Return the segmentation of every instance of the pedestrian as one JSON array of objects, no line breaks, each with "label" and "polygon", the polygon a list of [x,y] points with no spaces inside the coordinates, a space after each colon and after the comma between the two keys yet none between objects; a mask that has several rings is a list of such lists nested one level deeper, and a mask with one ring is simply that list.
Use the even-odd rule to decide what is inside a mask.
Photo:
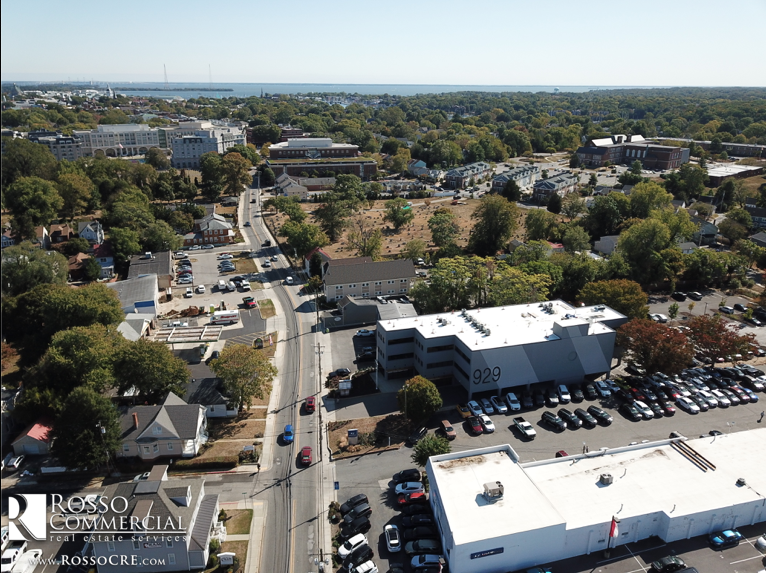
[{"label": "pedestrian", "polygon": [[759,423],[763,420],[764,416],[766,413],[766,411],[762,411],[760,415],[760,417],[758,421]]}]

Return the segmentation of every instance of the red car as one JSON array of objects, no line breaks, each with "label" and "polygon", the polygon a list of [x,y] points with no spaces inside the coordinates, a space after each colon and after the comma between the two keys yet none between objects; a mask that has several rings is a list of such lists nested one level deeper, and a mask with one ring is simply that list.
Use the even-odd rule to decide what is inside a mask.
[{"label": "red car", "polygon": [[310,446],[306,446],[301,449],[300,459],[302,464],[307,466],[312,463],[312,449]]},{"label": "red car", "polygon": [[663,400],[659,400],[659,404],[662,409],[665,416],[674,416],[676,409],[671,402]]},{"label": "red car", "polygon": [[245,297],[244,299],[243,297],[243,302],[246,308],[255,308],[257,305],[255,299],[252,297]]},{"label": "red car", "polygon": [[399,505],[407,505],[423,503],[427,503],[428,501],[427,494],[424,492],[415,492],[407,494],[400,494],[397,499]]},{"label": "red car", "polygon": [[467,422],[473,433],[477,435],[483,433],[483,428],[480,421],[478,417],[474,416],[470,416],[467,420]]},{"label": "red car", "polygon": [[314,412],[315,410],[315,397],[311,396],[306,399],[305,404],[305,408],[306,412]]},{"label": "red car", "polygon": [[640,389],[636,388],[631,388],[630,391],[632,395],[635,400],[644,401],[644,402],[647,400],[645,395],[644,394]]}]

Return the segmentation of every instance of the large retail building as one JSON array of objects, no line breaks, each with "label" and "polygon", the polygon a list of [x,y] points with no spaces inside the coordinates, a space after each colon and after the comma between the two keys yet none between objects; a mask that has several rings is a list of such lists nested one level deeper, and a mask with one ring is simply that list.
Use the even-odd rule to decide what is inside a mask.
[{"label": "large retail building", "polygon": [[[500,573],[552,562],[656,536],[666,542],[687,539],[727,528],[749,525],[766,520],[766,474],[764,470],[763,445],[766,441],[766,428],[692,440],[666,440],[522,464],[509,444],[431,457],[426,467],[430,488],[430,500],[441,536],[444,552],[452,573]],[[609,536],[613,518],[619,521],[616,538]]]},{"label": "large retail building", "polygon": [[507,306],[379,321],[377,325],[379,374],[391,378],[409,376],[413,371],[430,380],[453,377],[466,389],[470,397],[473,393],[489,391],[497,392],[515,387],[547,382],[553,384],[575,383],[607,373],[610,369],[617,327],[627,321],[625,316],[606,306],[574,307],[560,300],[542,303]]}]

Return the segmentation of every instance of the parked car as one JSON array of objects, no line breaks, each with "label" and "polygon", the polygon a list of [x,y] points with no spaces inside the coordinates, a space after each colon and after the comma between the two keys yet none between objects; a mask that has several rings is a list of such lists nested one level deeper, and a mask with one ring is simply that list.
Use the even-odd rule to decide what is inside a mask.
[{"label": "parked car", "polygon": [[479,416],[484,413],[481,407],[478,402],[472,400],[467,403],[468,410],[469,409],[472,416]]},{"label": "parked car", "polygon": [[462,404],[456,404],[456,409],[459,413],[461,417],[465,419],[472,415],[471,411],[466,405]]},{"label": "parked car", "polygon": [[389,552],[393,553],[401,551],[402,539],[398,527],[393,524],[387,524],[384,528],[384,533],[386,541],[386,545]]},{"label": "parked car", "polygon": [[314,396],[310,396],[306,398],[305,405],[305,410],[307,413],[311,413],[315,411],[316,405],[316,399]]},{"label": "parked car", "polygon": [[370,337],[375,335],[375,331],[366,329],[359,329],[355,334],[355,336],[360,337]]},{"label": "parked car", "polygon": [[371,506],[367,503],[361,503],[350,510],[343,518],[343,522],[347,524],[352,523],[356,519],[360,517],[365,517],[371,515],[372,511]]},{"label": "parked car", "polygon": [[649,408],[645,402],[638,400],[633,404],[638,411],[645,420],[654,419],[654,414],[650,408]]},{"label": "parked car", "polygon": [[642,417],[640,413],[633,403],[624,403],[619,407],[620,411],[629,419],[635,422],[640,421]]},{"label": "parked car", "polygon": [[483,411],[484,414],[494,414],[494,409],[489,399],[485,398],[481,398],[479,402]]},{"label": "parked car", "polygon": [[557,431],[562,431],[566,429],[566,425],[563,420],[551,411],[544,411],[540,421]]},{"label": "parked car", "polygon": [[721,550],[727,548],[738,546],[740,541],[744,539],[743,535],[735,529],[729,529],[709,534],[708,541],[711,548]]},{"label": "parked car", "polygon": [[413,468],[411,469],[402,470],[393,476],[393,481],[397,484],[407,482],[419,482],[422,478],[420,470]]},{"label": "parked car", "polygon": [[427,513],[431,513],[430,510],[431,509],[429,505],[415,504],[405,504],[398,507],[399,510],[403,516],[408,515],[413,515]]},{"label": "parked car", "polygon": [[672,293],[671,297],[676,300],[682,302],[686,300],[687,298],[687,294],[682,292],[677,291],[673,293]]},{"label": "parked car", "polygon": [[343,566],[349,571],[356,566],[371,560],[374,555],[372,548],[367,544],[359,546],[346,556],[343,562]]},{"label": "parked car", "polygon": [[534,401],[532,395],[528,392],[524,392],[521,397],[521,405],[523,409],[530,409],[534,407]]},{"label": "parked car", "polygon": [[357,548],[368,544],[368,540],[366,536],[360,533],[351,537],[339,546],[338,551],[338,556],[343,560]]},{"label": "parked car", "polygon": [[312,448],[309,446],[304,446],[301,451],[301,457],[300,455],[301,463],[305,466],[309,466],[312,462]]},{"label": "parked car", "polygon": [[581,419],[572,412],[567,409],[563,408],[558,411],[558,415],[565,423],[569,428],[576,429],[582,427],[583,423]]},{"label": "parked car", "polygon": [[466,421],[472,433],[476,435],[483,433],[483,428],[479,419],[477,416],[470,416]]},{"label": "parked car", "polygon": [[203,285],[198,285],[196,288],[196,292],[199,294],[204,294],[206,291],[206,287]]},{"label": "parked car", "polygon": [[611,396],[611,391],[608,386],[604,381],[597,381],[593,384],[599,397],[603,398],[607,398]]},{"label": "parked car", "polygon": [[734,313],[734,309],[732,307],[726,306],[722,306],[718,308],[721,313],[729,314],[733,314]]},{"label": "parked car", "polygon": [[433,525],[434,520],[432,515],[424,513],[419,514],[411,515],[402,517],[402,523],[404,527],[413,527],[425,525]]},{"label": "parked car", "polygon": [[613,417],[599,407],[593,406],[588,406],[587,412],[600,423],[606,425],[610,425],[613,421]]},{"label": "parked car", "polygon": [[571,400],[571,396],[568,389],[565,385],[559,385],[557,389],[559,401],[562,404],[568,404]]},{"label": "parked car", "polygon": [[546,391],[546,402],[548,407],[555,407],[559,405],[559,399],[556,389],[551,388]]},{"label": "parked car", "polygon": [[505,399],[510,410],[512,412],[520,411],[521,407],[521,404],[516,395],[516,394],[511,392],[506,395]]},{"label": "parked car", "polygon": [[418,555],[412,558],[411,563],[411,568],[420,570],[424,567],[432,565],[440,565],[441,559],[441,555],[431,554],[421,554],[423,555]]},{"label": "parked car", "polygon": [[692,292],[687,293],[688,298],[689,298],[695,301],[699,301],[702,300],[703,296],[701,293],[694,291]]},{"label": "parked car", "polygon": [[579,403],[584,400],[584,394],[582,389],[579,385],[575,385],[570,388],[571,400],[572,402]]},{"label": "parked car", "polygon": [[351,371],[347,368],[340,368],[336,370],[331,372],[330,372],[329,376],[330,378],[339,377],[345,378],[351,374]]},{"label": "parked car", "polygon": [[742,312],[746,312],[748,310],[747,309],[744,305],[740,303],[737,303],[733,305],[733,309],[736,311]]},{"label": "parked car", "polygon": [[442,548],[440,540],[430,539],[419,539],[417,540],[411,541],[406,544],[404,549],[406,554],[410,555],[426,553],[434,553],[441,552]]},{"label": "parked car", "polygon": [[283,433],[283,439],[285,443],[292,443],[294,439],[294,435],[293,426],[289,424],[285,426]]},{"label": "parked car", "polygon": [[482,427],[484,433],[492,433],[496,430],[494,424],[490,418],[486,414],[482,414],[482,415],[478,417]]},{"label": "parked car", "polygon": [[582,420],[584,427],[589,428],[593,428],[598,424],[596,419],[590,414],[585,410],[581,408],[577,408],[574,413]]},{"label": "parked car", "polygon": [[651,563],[651,571],[655,573],[673,573],[686,568],[685,562],[679,557],[671,555],[672,556],[666,556]]},{"label": "parked car", "polygon": [[341,515],[345,515],[354,507],[362,503],[368,503],[368,497],[364,494],[358,494],[348,499],[345,503],[340,506],[340,511]]},{"label": "parked car", "polygon": [[228,253],[222,253],[217,256],[218,261],[219,260],[223,260],[232,259],[234,258],[234,256]]},{"label": "parked car", "polygon": [[505,414],[508,412],[508,408],[500,397],[496,396],[491,396],[490,401],[493,407],[497,413],[501,414]]},{"label": "parked car", "polygon": [[691,414],[698,414],[700,411],[699,407],[689,398],[681,396],[676,400],[676,404],[682,409]]},{"label": "parked car", "polygon": [[340,530],[341,536],[344,538],[349,538],[360,533],[365,533],[370,530],[371,526],[369,519],[366,517],[361,517],[350,523],[342,523]]},{"label": "parked car", "polygon": [[395,492],[397,495],[401,494],[405,494],[424,491],[424,484],[418,480],[413,482],[406,482],[398,483],[395,487]]},{"label": "parked car", "polygon": [[398,495],[397,499],[397,503],[401,506],[405,505],[422,504],[428,503],[428,496],[423,490],[418,492],[408,493]]},{"label": "parked car", "polygon": [[406,541],[417,539],[439,539],[439,531],[434,527],[425,525],[403,530],[403,536]]},{"label": "parked car", "polygon": [[585,384],[583,391],[585,398],[590,401],[598,399],[599,396],[594,384]]},{"label": "parked car", "polygon": [[440,429],[444,436],[450,441],[456,439],[457,435],[455,431],[450,422],[446,420],[442,420]]}]

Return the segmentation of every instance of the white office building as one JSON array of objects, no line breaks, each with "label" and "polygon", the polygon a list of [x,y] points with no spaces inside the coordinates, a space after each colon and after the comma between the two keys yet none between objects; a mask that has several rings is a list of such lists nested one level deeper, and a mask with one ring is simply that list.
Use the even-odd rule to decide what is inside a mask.
[{"label": "white office building", "polygon": [[92,156],[101,154],[111,157],[127,157],[145,154],[151,147],[160,147],[157,129],[144,124],[119,124],[115,125],[99,125],[97,129],[91,130],[77,130],[72,134],[81,141],[82,156]]},{"label": "white office building", "polygon": [[172,162],[173,167],[181,169],[185,168],[198,169],[200,165],[200,158],[204,153],[213,152],[221,154],[234,145],[246,145],[246,132],[240,127],[214,127],[212,128],[196,130],[193,135],[187,135],[175,138],[170,142],[173,151]]},{"label": "white office building", "polygon": [[560,300],[550,302],[489,308],[380,321],[377,325],[379,374],[392,378],[410,375],[413,369],[425,378],[432,379],[452,377],[465,388],[470,399],[473,393],[491,391],[497,393],[515,387],[538,383],[563,384],[583,381],[587,376],[592,378],[610,371],[616,333],[615,329],[627,321],[626,317],[606,306],[574,307]]},{"label": "white office building", "polygon": [[[766,437],[766,428],[692,440],[666,440],[540,461],[523,463],[509,444],[431,457],[426,467],[430,486],[430,499],[451,573],[503,573],[586,554],[656,536],[666,542],[687,539],[723,529],[766,521],[766,474],[762,452]],[[619,520],[616,537],[609,536],[613,518]]]}]

